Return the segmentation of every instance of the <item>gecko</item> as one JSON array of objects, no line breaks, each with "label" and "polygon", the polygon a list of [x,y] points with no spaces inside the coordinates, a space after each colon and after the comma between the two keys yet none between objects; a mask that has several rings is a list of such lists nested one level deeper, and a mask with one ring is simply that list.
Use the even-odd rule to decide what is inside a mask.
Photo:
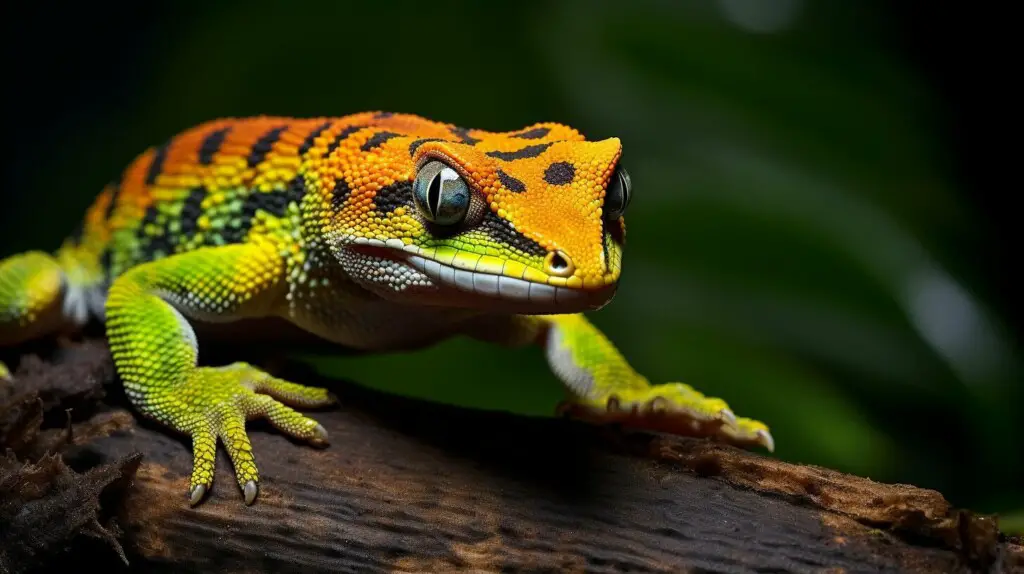
[{"label": "gecko", "polygon": [[283,380],[246,361],[210,366],[199,362],[200,342],[207,326],[277,324],[267,333],[282,340],[302,334],[338,348],[370,353],[419,349],[458,335],[509,347],[537,345],[566,394],[553,411],[596,424],[616,424],[649,431],[712,438],[744,447],[774,448],[774,439],[764,422],[736,416],[726,402],[680,382],[654,384],[636,371],[584,314],[610,303],[620,280],[626,232],[624,216],[633,192],[618,137],[588,141],[578,129],[547,121],[507,132],[465,128],[409,114],[374,111],[333,118],[246,117],[217,119],[186,130],[139,155],[98,194],[76,230],[51,252],[36,249],[0,260],[0,346],[11,346],[54,334],[80,331],[90,320],[102,323],[118,377],[134,410],[190,438],[193,463],[185,498],[194,507],[212,487],[218,443],[227,450],[244,504],[253,504],[259,490],[259,471],[246,429],[247,421],[262,417],[283,433],[313,445],[328,444],[326,428],[300,410],[333,405],[338,399],[325,389]]}]

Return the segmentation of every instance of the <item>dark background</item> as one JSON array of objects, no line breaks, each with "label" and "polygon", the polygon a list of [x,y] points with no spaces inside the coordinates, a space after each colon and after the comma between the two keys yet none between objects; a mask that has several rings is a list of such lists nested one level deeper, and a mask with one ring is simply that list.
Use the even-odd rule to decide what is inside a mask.
[{"label": "dark background", "polygon": [[[1008,514],[1006,523],[1024,529],[1024,451],[1021,282],[1007,270],[1019,264],[1016,213],[1008,198],[1021,188],[1008,150],[1018,148],[1009,107],[1009,15],[978,4],[724,0],[716,2],[376,2],[256,2],[4,5],[5,106],[0,253],[57,247],[102,185],[141,151],[186,127],[214,117],[265,114],[321,116],[377,109],[415,113],[465,126],[510,131],[541,120],[569,123],[592,138],[620,136],[635,188],[622,286],[614,304],[592,316],[638,368],[656,381],[683,380],[773,427],[780,457],[938,489],[958,505]],[[377,387],[478,407],[547,415],[561,392],[537,350],[506,351],[463,340],[411,355],[313,361],[322,369]]]}]

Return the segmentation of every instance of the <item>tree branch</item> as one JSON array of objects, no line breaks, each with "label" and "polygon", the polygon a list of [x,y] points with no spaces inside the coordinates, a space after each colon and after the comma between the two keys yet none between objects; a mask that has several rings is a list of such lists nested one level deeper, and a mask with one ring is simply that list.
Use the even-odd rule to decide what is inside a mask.
[{"label": "tree branch", "polygon": [[[74,444],[64,449],[65,459],[77,470],[142,458],[132,486],[119,503],[107,502],[124,534],[120,539],[132,567],[147,571],[446,572],[454,571],[723,572],[895,571],[944,572],[1024,569],[1024,549],[999,535],[995,519],[952,508],[939,493],[910,486],[884,484],[822,468],[797,465],[707,441],[616,432],[567,421],[468,410],[383,394],[351,384],[320,380],[293,367],[292,380],[333,387],[343,406],[314,415],[330,433],[331,446],[317,449],[288,440],[265,425],[251,424],[251,439],[261,474],[261,493],[254,506],[245,507],[224,452],[219,455],[214,489],[202,505],[190,510],[185,499],[191,460],[188,442],[133,416],[117,384],[107,386],[106,406],[73,426]],[[18,384],[30,387],[41,377],[57,380],[107,351],[97,344],[69,347],[49,370],[17,375]],[[65,431],[55,429],[39,435],[52,437]]]}]

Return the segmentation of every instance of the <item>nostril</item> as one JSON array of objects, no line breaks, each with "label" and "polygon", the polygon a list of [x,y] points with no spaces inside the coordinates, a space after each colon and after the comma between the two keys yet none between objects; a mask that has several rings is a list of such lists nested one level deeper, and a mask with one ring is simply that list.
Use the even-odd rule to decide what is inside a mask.
[{"label": "nostril", "polygon": [[564,277],[570,276],[574,271],[574,267],[572,262],[568,255],[561,251],[554,251],[547,254],[545,261],[547,272],[552,275]]}]

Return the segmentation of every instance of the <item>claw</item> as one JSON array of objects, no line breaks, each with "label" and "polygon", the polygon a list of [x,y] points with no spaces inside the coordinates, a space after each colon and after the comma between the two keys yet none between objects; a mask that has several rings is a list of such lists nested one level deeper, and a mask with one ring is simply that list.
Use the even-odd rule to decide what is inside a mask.
[{"label": "claw", "polygon": [[774,452],[775,445],[774,440],[772,436],[768,430],[762,429],[757,430],[757,442],[766,448],[770,452]]},{"label": "claw", "polygon": [[199,484],[192,488],[189,494],[189,502],[190,506],[194,506],[200,502],[204,496],[207,490],[207,486],[203,484]]},{"label": "claw", "polygon": [[724,408],[719,411],[720,417],[730,426],[734,428],[738,426],[737,419],[734,413],[728,408]]},{"label": "claw", "polygon": [[258,487],[255,481],[249,480],[245,485],[243,489],[245,504],[247,505],[251,505],[255,499],[257,495],[258,491]]},{"label": "claw", "polygon": [[325,428],[321,424],[317,424],[313,430],[313,436],[311,440],[314,444],[323,445],[328,444],[328,434]]}]

